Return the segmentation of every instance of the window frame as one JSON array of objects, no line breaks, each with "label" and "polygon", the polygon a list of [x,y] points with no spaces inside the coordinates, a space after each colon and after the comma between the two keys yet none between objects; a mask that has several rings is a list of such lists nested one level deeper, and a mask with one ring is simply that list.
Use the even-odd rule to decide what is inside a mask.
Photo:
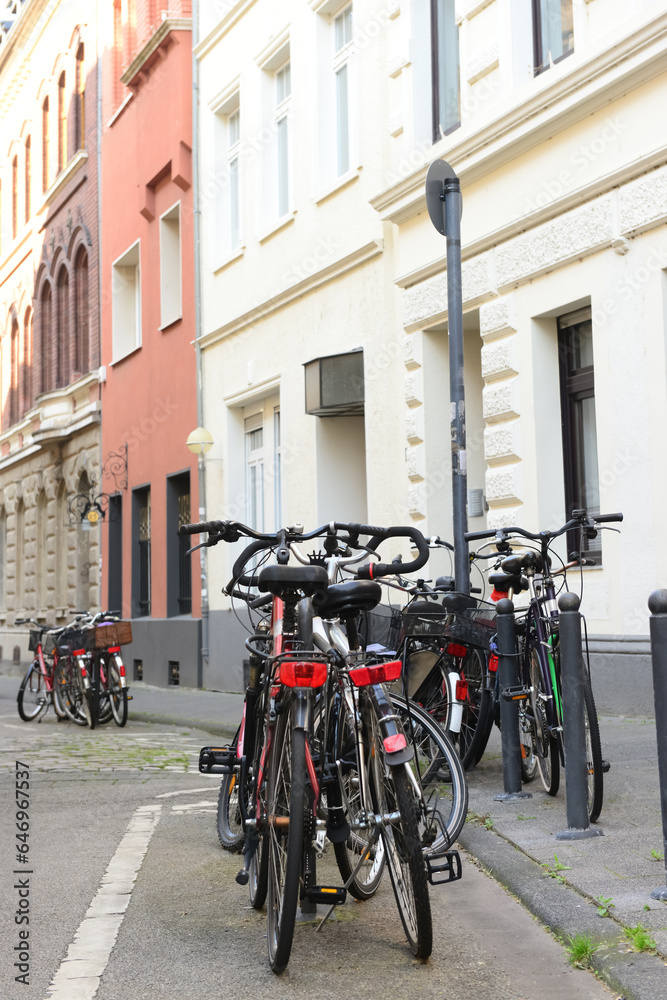
[{"label": "window frame", "polygon": [[[159,236],[160,244],[160,330],[163,330],[182,319],[183,314],[182,305],[182,241],[181,218],[181,201],[179,200],[160,216]],[[173,272],[171,277],[165,273],[169,262],[166,256],[174,254],[171,263]],[[178,285],[177,293],[168,294],[167,288],[171,281]],[[175,252],[174,227],[169,224],[177,220],[177,238],[178,248]],[[165,300],[171,299],[171,304]]]},{"label": "window frame", "polygon": [[440,50],[438,34],[439,19],[443,12],[440,4],[448,0],[430,0],[430,30],[431,52],[431,98],[433,143],[434,145],[461,127],[461,72],[460,49],[460,32],[456,20],[456,14],[454,6],[454,0],[450,0],[454,14],[454,26],[457,36],[456,45],[457,55],[458,97],[458,116],[457,121],[443,129],[441,109],[440,66]]},{"label": "window frame", "polygon": [[[336,130],[334,147],[336,164],[336,179],[345,176],[352,168],[352,105],[351,96],[353,88],[353,69],[352,65],[354,26],[354,3],[348,3],[331,17],[332,66],[334,86],[333,93]],[[341,142],[342,134],[341,124],[342,120],[341,91],[339,84],[345,72],[345,142]],[[337,49],[336,35],[338,22],[344,24],[342,43]],[[346,37],[345,18],[347,14],[351,15],[349,23],[349,37]]]},{"label": "window frame", "polygon": [[[571,47],[555,59],[545,62],[549,55],[548,51],[545,55],[543,44],[542,20],[543,16],[542,6],[543,0],[532,0],[533,56],[533,70],[534,76],[540,75],[554,65],[559,63],[574,53],[574,22],[570,33]],[[562,28],[563,4],[569,4],[572,19],[573,21],[573,7],[572,0],[559,0],[561,7],[560,15]],[[549,0],[544,0],[548,4]]]},{"label": "window frame", "polygon": [[[112,365],[124,359],[142,346],[142,324],[141,320],[142,306],[141,283],[141,241],[138,239],[117,258],[112,263],[112,279],[111,283],[112,299]],[[120,327],[121,318],[118,313],[117,302],[118,289],[116,283],[121,277],[120,268],[133,268],[135,272],[134,286],[135,290],[135,302],[134,306],[135,322],[135,331],[134,342],[131,346],[125,345],[123,350],[118,349],[121,344],[120,336],[116,334]],[[136,265],[133,261],[135,249],[137,258]],[[122,262],[130,260],[128,264]]]}]

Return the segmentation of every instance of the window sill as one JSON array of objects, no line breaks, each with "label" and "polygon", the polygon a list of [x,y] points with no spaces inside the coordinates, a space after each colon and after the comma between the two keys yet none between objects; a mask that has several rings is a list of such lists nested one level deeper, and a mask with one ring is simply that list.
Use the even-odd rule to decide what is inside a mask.
[{"label": "window sill", "polygon": [[217,274],[231,264],[236,260],[244,255],[245,249],[245,245],[243,244],[233,251],[226,257],[214,264],[212,270],[214,274]]},{"label": "window sill", "polygon": [[48,190],[44,193],[42,202],[36,214],[39,215],[50,205],[67,184],[78,172],[88,160],[88,152],[84,149],[79,149],[64,168],[60,172]]},{"label": "window sill", "polygon": [[139,344],[124,354],[118,357],[113,358],[110,364],[112,368],[113,367],[121,363],[134,354],[141,350],[142,345]]},{"label": "window sill", "polygon": [[173,326],[181,321],[183,317],[182,314],[178,315],[178,316],[168,320],[159,326],[158,329],[161,332],[165,332]]},{"label": "window sill", "polygon": [[321,203],[337,192],[355,181],[359,178],[361,171],[361,167],[351,170],[337,178],[327,187],[322,190],[313,200],[317,204]]},{"label": "window sill", "polygon": [[258,242],[261,244],[292,223],[293,223],[297,213],[297,210],[293,210],[280,218],[271,227],[258,236]]}]

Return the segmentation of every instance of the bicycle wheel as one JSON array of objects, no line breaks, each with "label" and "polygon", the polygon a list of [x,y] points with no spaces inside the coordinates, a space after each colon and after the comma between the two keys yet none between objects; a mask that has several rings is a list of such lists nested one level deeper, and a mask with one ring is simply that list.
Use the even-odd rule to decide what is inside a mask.
[{"label": "bicycle wheel", "polygon": [[251,906],[257,910],[261,910],[266,902],[268,883],[268,861],[269,857],[268,846],[268,837],[264,835],[260,837],[259,843],[249,865],[249,890]]},{"label": "bicycle wheel", "polygon": [[587,762],[588,782],[588,805],[590,823],[596,822],[601,812],[603,801],[603,786],[602,753],[598,720],[591,685],[583,662],[582,667],[584,675],[585,723]]},{"label": "bicycle wheel", "polygon": [[456,735],[449,733],[456,745],[465,770],[472,768],[479,762],[487,745],[493,723],[492,694],[486,683],[487,666],[483,653],[476,648],[469,648],[465,657],[457,662],[458,670],[462,682],[461,687],[462,715],[460,732]]},{"label": "bicycle wheel", "polygon": [[268,951],[271,968],[276,973],[283,971],[287,965],[291,951],[300,886],[306,802],[306,739],[304,730],[291,727],[291,712],[283,710],[279,715],[270,760],[267,794],[268,854]]},{"label": "bicycle wheel", "polygon": [[[388,766],[385,760],[382,735],[371,705],[370,716],[371,748],[370,771],[371,792],[375,810],[384,817],[381,833],[387,865],[401,921],[412,953],[420,959],[428,959],[432,950],[432,920],[425,865],[418,833],[418,817],[413,790],[404,765]],[[388,818],[397,814],[399,819]]]},{"label": "bicycle wheel", "polygon": [[70,659],[65,658],[59,660],[54,670],[54,697],[58,699],[68,719],[78,725],[83,726],[88,724],[84,709],[85,699],[77,665]]},{"label": "bicycle wheel", "polygon": [[112,715],[115,723],[118,727],[124,727],[127,721],[128,713],[128,694],[127,689],[121,686],[121,679],[120,666],[117,655],[113,655],[107,665],[107,674],[109,701]]},{"label": "bicycle wheel", "polygon": [[[341,799],[347,821],[351,828],[349,837],[343,842],[334,842],[334,852],[340,874],[351,896],[360,901],[369,899],[376,893],[381,881],[385,865],[384,850],[381,840],[370,845],[370,828],[357,826],[365,817],[367,810],[363,798],[363,788],[360,778],[360,768],[353,725],[345,706],[339,704],[335,725],[335,758],[337,766]],[[368,741],[364,747],[366,764],[368,768]]]},{"label": "bicycle wheel", "polygon": [[462,762],[451,741],[430,714],[411,702],[409,706],[404,696],[391,693],[390,697],[393,708],[402,721],[404,732],[416,752],[411,766],[419,771],[419,777],[429,808],[437,810],[438,816],[437,824],[443,831],[430,846],[429,851],[446,850],[456,840],[465,823],[468,806],[468,787]]},{"label": "bicycle wheel", "polygon": [[532,714],[534,743],[537,766],[545,791],[553,797],[557,794],[560,781],[560,763],[558,742],[549,732],[546,704],[547,698],[538,651],[533,647],[529,650],[530,707]]},{"label": "bicycle wheel", "polygon": [[[218,838],[222,847],[227,850],[237,852],[243,848],[244,834],[239,796],[240,790],[240,767],[233,767],[232,772],[223,776],[219,792],[217,812],[217,826]],[[233,745],[236,746],[236,738]]]},{"label": "bicycle wheel", "polygon": [[49,702],[49,693],[46,687],[46,683],[38,662],[33,662],[29,668],[21,683],[17,697],[18,713],[23,721],[33,721],[45,711]]},{"label": "bicycle wheel", "polygon": [[101,654],[98,663],[99,695],[99,713],[98,722],[100,726],[111,721],[113,716],[110,693],[110,687],[109,664]]},{"label": "bicycle wheel", "polygon": [[96,657],[92,657],[89,663],[89,677],[90,683],[85,692],[84,707],[89,727],[94,730],[99,723],[100,709],[100,678],[99,661]]}]

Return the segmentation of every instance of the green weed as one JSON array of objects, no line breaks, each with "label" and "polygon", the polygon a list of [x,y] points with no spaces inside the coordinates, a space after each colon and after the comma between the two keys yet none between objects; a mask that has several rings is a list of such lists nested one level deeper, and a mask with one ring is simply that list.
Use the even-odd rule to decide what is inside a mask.
[{"label": "green weed", "polygon": [[611,898],[606,898],[601,896],[595,897],[595,901],[598,905],[598,915],[602,917],[611,917],[611,909],[615,908],[615,903],[614,905]]},{"label": "green weed", "polygon": [[650,853],[653,860],[658,861],[664,861],[664,852],[662,852],[652,849]]},{"label": "green weed", "polygon": [[647,952],[655,950],[656,944],[645,927],[639,924],[634,927],[625,928],[624,933],[631,943],[634,950],[640,952]]},{"label": "green weed", "polygon": [[582,933],[579,933],[570,939],[570,944],[567,948],[570,964],[575,967],[584,969],[590,968],[593,955],[600,946],[592,941],[591,937]]},{"label": "green weed", "polygon": [[556,854],[554,854],[554,864],[544,863],[542,866],[550,878],[554,878],[561,884],[565,882],[564,877],[559,873],[563,871],[571,870],[570,866],[563,865],[559,860]]}]

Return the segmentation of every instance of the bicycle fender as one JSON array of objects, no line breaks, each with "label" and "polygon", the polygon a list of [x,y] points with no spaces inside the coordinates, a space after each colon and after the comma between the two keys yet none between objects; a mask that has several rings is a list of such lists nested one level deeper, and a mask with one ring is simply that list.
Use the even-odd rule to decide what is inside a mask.
[{"label": "bicycle fender", "polygon": [[294,714],[294,728],[303,729],[309,732],[311,725],[312,718],[311,701],[308,691],[297,689],[295,693],[296,699],[296,704]]},{"label": "bicycle fender", "polygon": [[410,762],[414,757],[414,750],[409,744],[407,746],[399,750],[388,752],[385,749],[385,762],[391,767],[395,767]]}]

